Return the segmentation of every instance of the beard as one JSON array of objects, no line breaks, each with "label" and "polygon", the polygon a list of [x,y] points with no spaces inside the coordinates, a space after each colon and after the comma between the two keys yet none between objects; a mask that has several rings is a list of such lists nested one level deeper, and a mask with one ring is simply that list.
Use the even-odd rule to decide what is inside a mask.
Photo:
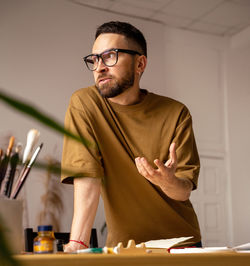
[{"label": "beard", "polygon": [[[107,75],[112,79],[106,84],[104,84],[100,86],[98,86],[97,82],[95,85],[102,97],[107,98],[111,98],[115,97],[119,95],[134,85],[134,71],[132,70],[133,68],[131,67],[131,71],[127,72],[125,76],[119,80],[115,79],[113,76]],[[104,74],[105,75],[101,75],[97,78],[102,78],[107,76]]]}]

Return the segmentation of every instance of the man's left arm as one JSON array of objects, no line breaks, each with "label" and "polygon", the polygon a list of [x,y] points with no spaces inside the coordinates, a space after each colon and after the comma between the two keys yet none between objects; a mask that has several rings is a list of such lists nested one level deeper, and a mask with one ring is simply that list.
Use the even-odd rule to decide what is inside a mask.
[{"label": "man's left arm", "polygon": [[177,164],[176,146],[175,143],[171,143],[169,150],[169,158],[165,164],[158,159],[154,160],[154,162],[157,168],[153,168],[149,163],[146,158],[142,157],[137,157],[135,160],[137,168],[140,174],[144,176],[148,180],[152,183],[160,187],[165,194],[169,197],[175,200],[182,201],[188,200],[190,196],[191,192],[193,188],[193,184],[192,181],[185,177],[176,177],[175,175]]},{"label": "man's left arm", "polygon": [[141,157],[135,158],[136,165],[139,173],[152,183],[161,188],[162,191],[169,197],[175,200],[182,201],[188,200],[192,190],[196,189],[200,167],[200,162],[196,144],[192,124],[192,118],[188,109],[184,106],[178,117],[174,133],[169,148],[169,153],[167,161],[163,162],[160,158],[154,160],[155,167],[145,158]]}]

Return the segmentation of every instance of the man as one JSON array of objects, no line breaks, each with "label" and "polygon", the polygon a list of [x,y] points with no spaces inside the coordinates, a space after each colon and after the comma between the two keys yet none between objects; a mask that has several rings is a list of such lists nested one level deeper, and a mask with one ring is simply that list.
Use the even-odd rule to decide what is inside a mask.
[{"label": "man", "polygon": [[96,36],[91,55],[86,56],[84,60],[89,70],[93,71],[95,86],[79,90],[73,94],[65,119],[65,128],[97,145],[86,147],[69,138],[65,138],[62,162],[62,167],[76,172],[78,177],[61,176],[64,183],[74,183],[74,212],[71,233],[71,241],[65,246],[65,252],[88,247],[90,234],[101,193],[103,198],[108,232],[106,246],[116,246],[119,241],[126,245],[129,239],[133,239],[138,243],[150,240],[186,236],[193,236],[193,242],[198,243],[201,239],[197,218],[189,199],[191,191],[196,188],[199,171],[199,159],[192,128],[192,121],[190,113],[184,105],[172,99],[154,94],[140,88],[139,82],[147,63],[147,53],[146,42],[141,32],[130,24],[121,22],[110,22],[102,24],[97,30]]}]

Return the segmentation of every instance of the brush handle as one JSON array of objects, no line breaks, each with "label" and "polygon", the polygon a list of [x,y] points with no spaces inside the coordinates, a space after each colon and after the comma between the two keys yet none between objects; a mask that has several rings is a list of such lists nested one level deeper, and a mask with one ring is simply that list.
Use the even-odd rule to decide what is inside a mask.
[{"label": "brush handle", "polygon": [[14,181],[16,170],[17,165],[19,160],[19,155],[20,154],[16,153],[11,157],[10,161],[10,165],[11,165],[10,171],[8,177],[7,184],[6,182],[5,190],[4,192],[7,197],[10,197],[11,192],[13,183]]},{"label": "brush handle", "polygon": [[26,167],[23,173],[23,175],[19,181],[18,182],[17,187],[16,185],[14,193],[11,194],[11,198],[13,199],[17,199],[16,198],[18,195],[22,187],[25,182],[30,171],[30,167]]},{"label": "brush handle", "polygon": [[3,181],[6,174],[7,168],[8,168],[8,164],[10,159],[10,155],[13,147],[15,138],[12,136],[9,141],[9,144],[5,155],[1,163],[0,168],[0,189],[2,190],[1,186],[2,182]]},{"label": "brush handle", "polygon": [[12,136],[9,141],[9,143],[6,154],[8,156],[12,155],[11,154],[12,149],[14,144],[15,138]]},{"label": "brush handle", "polygon": [[0,170],[0,189],[1,187],[2,181],[3,181],[6,174],[7,169],[9,161],[9,156],[5,155],[1,163]]},{"label": "brush handle", "polygon": [[24,167],[15,185],[15,187],[11,194],[10,198],[15,199],[17,199],[16,198],[20,191],[30,171],[30,170],[34,163],[43,145],[43,143],[39,146],[38,146],[31,158],[31,159],[28,165]]},{"label": "brush handle", "polygon": [[13,188],[11,193],[10,198],[13,198],[16,193],[16,192],[18,189],[18,187],[20,183],[23,178],[25,171],[27,167],[27,163],[26,165],[24,165],[18,177],[16,182],[15,183],[14,188]]}]

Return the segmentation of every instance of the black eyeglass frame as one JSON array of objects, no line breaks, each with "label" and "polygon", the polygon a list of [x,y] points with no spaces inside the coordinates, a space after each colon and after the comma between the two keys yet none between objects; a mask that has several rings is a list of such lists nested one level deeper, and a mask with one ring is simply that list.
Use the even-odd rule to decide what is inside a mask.
[{"label": "black eyeglass frame", "polygon": [[[139,55],[141,56],[142,54],[134,50],[125,49],[113,48],[108,50],[107,50],[99,54],[90,54],[84,57],[83,58],[84,61],[87,67],[90,71],[95,71],[97,69],[97,65],[95,68],[91,69],[88,65],[88,57],[93,56],[97,56],[98,60],[98,64],[99,62],[100,57],[105,66],[110,67],[111,67],[117,64],[118,60],[118,53],[120,52],[129,54],[134,55],[138,54]],[[111,51],[115,51],[116,53],[116,58],[115,63],[111,65],[107,65],[105,62],[105,61],[102,56],[104,54]]]}]

